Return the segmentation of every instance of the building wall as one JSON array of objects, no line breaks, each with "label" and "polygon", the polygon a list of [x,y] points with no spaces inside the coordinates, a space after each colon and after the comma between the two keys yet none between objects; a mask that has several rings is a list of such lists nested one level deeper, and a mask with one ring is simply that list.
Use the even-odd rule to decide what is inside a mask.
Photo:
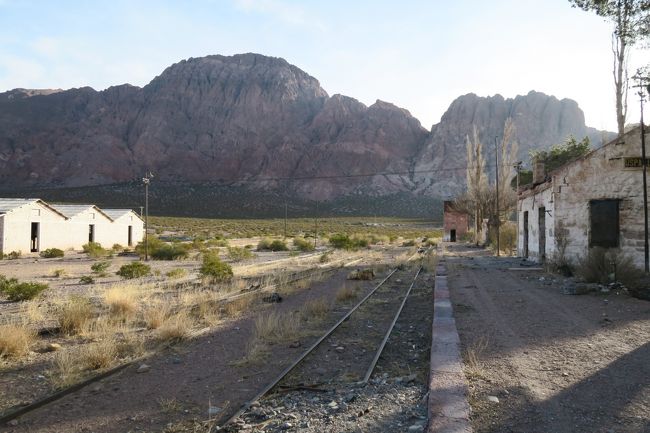
[{"label": "building wall", "polygon": [[[553,230],[547,234],[547,239],[553,238],[553,248],[547,240],[547,257],[556,252],[556,244],[561,243],[562,238],[566,239],[566,256],[574,262],[588,254],[591,233],[589,204],[590,200],[619,199],[619,240],[620,250],[631,257],[637,266],[642,267],[644,263],[642,168],[625,168],[625,157],[640,157],[641,153],[639,129],[635,129],[624,135],[622,139],[611,143],[581,159],[570,164],[553,174],[549,188],[526,197],[530,192],[522,194],[519,201],[520,211],[520,228],[523,229],[523,211],[528,210],[535,204],[544,202],[552,206],[551,219],[547,214],[547,230]],[[529,213],[531,229],[531,245],[535,244],[532,234],[537,215]],[[522,254],[523,231],[519,231],[519,253]],[[646,141],[650,142],[650,137],[646,136]],[[548,224],[552,218],[553,224]]]},{"label": "building wall", "polygon": [[62,246],[57,248],[68,249],[81,250],[83,245],[89,242],[89,227],[91,224],[95,226],[94,231],[94,242],[100,243],[103,247],[110,248],[115,242],[113,242],[116,236],[113,232],[112,224],[110,219],[96,209],[90,208],[72,217],[66,221],[61,223],[60,230],[67,233],[67,240]]},{"label": "building wall", "polygon": [[556,249],[555,229],[555,220],[554,203],[551,202],[552,194],[552,188],[547,187],[536,192],[536,194],[532,194],[518,202],[519,221],[518,238],[518,255],[522,257],[525,256],[525,212],[528,212],[528,257],[534,260],[541,260],[540,247],[540,229],[539,210],[542,206],[545,210],[545,228],[545,247],[544,252],[546,257],[551,257]]},{"label": "building wall", "polygon": [[456,230],[456,239],[459,240],[461,236],[465,235],[468,231],[469,227],[469,215],[457,211],[453,208],[453,204],[449,201],[444,202],[443,221],[444,234],[443,241],[449,241],[451,236],[451,230]]},{"label": "building wall", "polygon": [[117,219],[113,223],[113,230],[116,241],[113,243],[118,243],[124,247],[128,247],[128,227],[132,226],[132,243],[131,247],[135,247],[138,243],[142,241],[144,236],[144,222],[133,212],[124,215]]},{"label": "building wall", "polygon": [[45,206],[38,203],[32,203],[13,210],[9,212],[2,217],[2,239],[0,252],[7,254],[13,251],[19,251],[23,254],[29,254],[31,247],[31,226],[32,222],[39,223],[39,251],[55,247],[59,249],[61,244],[65,244],[67,241],[66,231],[61,229],[61,224],[65,222],[65,218]]}]

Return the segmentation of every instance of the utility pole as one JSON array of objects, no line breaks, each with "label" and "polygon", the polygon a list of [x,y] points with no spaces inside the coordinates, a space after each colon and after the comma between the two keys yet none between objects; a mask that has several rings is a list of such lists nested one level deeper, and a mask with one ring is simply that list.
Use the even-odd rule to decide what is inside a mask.
[{"label": "utility pole", "polygon": [[314,246],[315,250],[317,248],[318,230],[318,202],[316,202],[316,212],[314,221],[315,225],[314,234]]},{"label": "utility pole", "polygon": [[145,261],[148,261],[148,213],[149,215],[148,208],[148,192],[149,186],[151,179],[155,176],[150,172],[145,175],[146,176],[142,179],[145,189]]},{"label": "utility pole", "polygon": [[518,192],[520,181],[520,172],[522,164],[522,161],[519,161],[513,165],[516,170],[516,209],[515,207],[516,212],[517,232],[516,230],[517,236],[517,251],[519,251],[519,238],[520,222],[519,215],[518,196]]},{"label": "utility pole", "polygon": [[288,211],[288,207],[287,202],[285,199],[285,203],[284,224],[284,237],[286,240],[287,236],[287,225]]},{"label": "utility pole", "polygon": [[495,168],[496,172],[495,176],[496,192],[496,237],[497,253],[497,257],[501,256],[500,255],[500,226],[499,203],[499,172],[498,167],[499,169],[498,160],[498,138],[499,137],[495,136]]},{"label": "utility pole", "polygon": [[641,87],[639,92],[641,113],[640,115],[641,131],[641,142],[642,164],[643,190],[644,218],[644,269],[647,274],[650,270],[649,238],[648,229],[648,213],[647,190],[647,166],[646,159],[645,136],[645,132],[643,114],[643,104],[645,95],[643,91],[643,87]]}]

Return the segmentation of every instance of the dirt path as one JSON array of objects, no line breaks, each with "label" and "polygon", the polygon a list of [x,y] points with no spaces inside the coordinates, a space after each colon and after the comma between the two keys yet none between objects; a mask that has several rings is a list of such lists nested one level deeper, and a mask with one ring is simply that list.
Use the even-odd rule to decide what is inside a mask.
[{"label": "dirt path", "polygon": [[[519,260],[488,257],[483,252],[455,245],[449,251],[449,283],[469,381],[473,428],[477,432],[567,433],[584,432],[597,433],[650,432],[650,303],[614,293],[579,296],[563,295],[557,280],[549,285],[549,276],[537,271],[512,271],[507,268],[519,267]],[[488,396],[498,397],[499,403],[488,400]]]}]

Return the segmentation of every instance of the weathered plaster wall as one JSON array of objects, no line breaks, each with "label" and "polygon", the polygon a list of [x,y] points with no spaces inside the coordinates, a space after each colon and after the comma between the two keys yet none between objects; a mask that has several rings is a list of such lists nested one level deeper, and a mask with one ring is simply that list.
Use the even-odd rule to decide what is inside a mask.
[{"label": "weathered plaster wall", "polygon": [[4,222],[2,232],[2,248],[1,252],[5,254],[15,251],[19,251],[24,254],[29,254],[31,246],[31,223],[35,222],[39,223],[39,250],[56,247],[61,248],[59,245],[67,243],[66,231],[61,229],[61,224],[65,223],[65,218],[48,208],[36,202],[21,207],[10,212],[4,215],[2,219]]},{"label": "weathered plaster wall", "polygon": [[554,228],[555,224],[555,214],[552,201],[552,188],[548,187],[536,193],[532,194],[518,202],[519,221],[518,240],[518,256],[524,256],[524,224],[525,222],[524,213],[528,211],[528,257],[534,260],[540,260],[540,254],[539,208],[544,207],[547,212],[545,212],[545,231],[546,237],[545,254],[547,258],[552,256],[556,247],[555,232]]},{"label": "weathered plaster wall", "polygon": [[128,227],[132,226],[132,248],[144,239],[144,222],[133,212],[131,212],[118,218],[113,223],[112,234],[114,237],[114,242],[106,246],[111,247],[115,242],[125,247],[129,246],[128,243]]}]

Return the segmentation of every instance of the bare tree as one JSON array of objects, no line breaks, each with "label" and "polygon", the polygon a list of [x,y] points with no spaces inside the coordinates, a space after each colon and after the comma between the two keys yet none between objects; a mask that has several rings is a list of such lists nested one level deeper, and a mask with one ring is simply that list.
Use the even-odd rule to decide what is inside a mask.
[{"label": "bare tree", "polygon": [[516,140],[516,129],[513,120],[509,116],[504,123],[504,133],[499,148],[500,157],[499,158],[499,177],[498,181],[499,185],[499,207],[501,215],[509,215],[514,209],[516,205],[516,193],[510,186],[513,176],[513,169],[517,160],[518,150],[518,143]]},{"label": "bare tree", "polygon": [[650,6],[650,0],[569,0],[574,7],[578,7],[586,11],[592,11],[614,23],[614,30],[612,34],[612,49],[614,56],[613,74],[615,87],[617,127],[619,136],[623,135],[627,111],[627,101],[628,79],[627,63],[630,49],[637,41],[648,37]]}]

